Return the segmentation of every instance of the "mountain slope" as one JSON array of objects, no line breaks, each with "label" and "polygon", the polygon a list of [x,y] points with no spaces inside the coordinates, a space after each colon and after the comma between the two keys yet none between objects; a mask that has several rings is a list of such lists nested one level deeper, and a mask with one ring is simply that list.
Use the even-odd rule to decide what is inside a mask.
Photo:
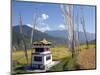
[{"label": "mountain slope", "polygon": [[[46,38],[49,42],[50,40],[53,44],[57,45],[55,44],[65,44],[66,43],[66,39],[58,37],[54,37],[49,35],[46,33],[40,32],[42,31],[34,30],[34,34],[33,41],[43,40],[41,39]],[[21,36],[23,36],[20,34],[20,30],[18,24],[17,26],[13,26],[12,29],[12,44],[18,46],[18,48],[21,44],[21,38],[22,40]],[[29,48],[30,42],[30,40],[32,28],[29,27],[25,25],[22,26],[23,30],[23,34],[24,34],[26,43],[28,48]]]},{"label": "mountain slope", "polygon": [[[51,36],[56,37],[58,37],[67,38],[67,34],[69,34],[65,31],[67,30],[56,30],[54,31],[47,31],[45,32]],[[95,40],[95,34],[93,33],[87,33],[89,32],[86,33],[88,40],[89,41]],[[85,41],[85,37],[83,32],[79,32],[79,41],[82,43],[86,42]]]},{"label": "mountain slope", "polygon": [[[41,39],[45,38],[49,41],[50,41],[55,45],[57,45],[62,44],[60,45],[64,44],[67,44],[68,40],[67,39],[67,32],[65,31],[52,31],[42,32],[35,29],[34,32],[33,42],[34,41],[43,40]],[[22,48],[21,39],[22,41],[22,35],[20,34],[20,30],[18,25],[14,26],[12,26],[12,45],[18,49]],[[27,47],[28,49],[30,45],[30,40],[32,28],[31,28],[26,25],[24,25],[22,26],[23,30],[23,34],[24,34]],[[79,37],[80,43],[85,43],[85,37],[83,32],[79,32]],[[90,33],[87,33],[88,41],[92,42],[90,41],[95,40],[95,35]]]}]

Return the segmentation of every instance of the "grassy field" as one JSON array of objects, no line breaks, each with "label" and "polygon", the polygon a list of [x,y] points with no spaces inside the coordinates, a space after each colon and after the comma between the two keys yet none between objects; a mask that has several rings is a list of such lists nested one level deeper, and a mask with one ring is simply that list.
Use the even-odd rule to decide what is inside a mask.
[{"label": "grassy field", "polygon": [[75,55],[73,59],[71,56],[68,56],[60,60],[60,63],[52,67],[51,67],[49,71],[51,72],[52,71],[63,71],[74,70],[87,69],[95,69],[96,67],[96,61],[95,60],[96,58],[95,51],[96,53],[95,46],[96,45],[90,44],[88,49],[87,49],[86,45],[81,45],[80,49],[79,50],[78,54]]},{"label": "grassy field", "polygon": [[[70,56],[71,53],[70,53],[66,47],[53,47],[55,48],[50,48],[51,54],[52,52],[53,60],[61,60],[62,58],[66,58],[64,57]],[[22,50],[17,51],[19,50],[15,51],[12,53],[12,60],[15,61],[19,61],[20,63],[25,64],[26,61],[25,60],[24,51]],[[28,56],[29,62],[30,64],[31,56],[31,50],[26,51],[28,52]]]},{"label": "grassy field", "polygon": [[[91,44],[90,46],[89,44],[89,49],[86,49],[86,45],[81,45],[80,47],[79,54],[78,54],[73,58],[71,58],[71,52],[68,50],[69,49],[64,46],[62,46],[56,47],[58,46],[51,48],[50,47],[50,51],[51,51],[53,56],[53,60],[60,61],[60,63],[52,67],[51,67],[50,71],[59,71],[70,70],[85,69],[90,69],[95,68],[95,62],[96,64],[95,59],[95,45]],[[16,51],[12,52],[12,56],[13,66],[14,71],[15,69],[15,68],[26,64],[24,53],[24,51],[22,50],[18,51]],[[31,50],[28,50],[28,55],[29,65],[31,62]]]},{"label": "grassy field", "polygon": [[[25,64],[26,62],[24,52],[25,51],[21,50],[19,51],[14,51],[12,54],[12,61],[15,61],[16,63],[16,61],[20,63],[21,64]],[[29,62],[30,63],[31,51],[31,50],[26,51],[28,52],[28,56]]]},{"label": "grassy field", "polygon": [[95,48],[90,49],[86,50],[86,49],[83,51],[81,51],[77,58],[77,62],[80,66],[80,69],[95,69],[96,67],[96,52]]},{"label": "grassy field", "polygon": [[57,61],[58,59],[58,61],[62,59],[63,58],[69,57],[71,54],[69,50],[68,52],[68,48],[61,46],[63,47],[58,47],[52,48],[50,49],[52,53],[53,57],[54,58],[52,59]]}]

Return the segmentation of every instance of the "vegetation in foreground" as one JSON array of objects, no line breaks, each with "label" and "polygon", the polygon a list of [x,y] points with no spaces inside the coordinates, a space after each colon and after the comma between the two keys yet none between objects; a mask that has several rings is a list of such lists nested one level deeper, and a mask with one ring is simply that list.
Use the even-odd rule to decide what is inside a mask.
[{"label": "vegetation in foreground", "polygon": [[76,57],[72,58],[73,57],[68,57],[66,58],[62,58],[64,59],[60,60],[60,63],[52,67],[51,67],[49,71],[51,72],[54,71],[52,72],[57,71],[59,71],[57,72],[63,71],[76,70],[80,68],[78,64],[76,62]]},{"label": "vegetation in foreground", "polygon": [[52,71],[59,71],[57,72],[62,71],[76,70],[87,69],[95,69],[96,67],[96,58],[95,51],[96,53],[95,46],[96,45],[91,44],[93,45],[89,45],[89,49],[86,49],[86,45],[81,45],[80,50],[79,48],[79,53],[77,54],[72,58],[71,56],[61,59],[59,64],[55,65],[56,66],[51,67],[49,71],[51,72]]},{"label": "vegetation in foreground", "polygon": [[[89,50],[86,50],[86,45],[81,45],[80,49],[79,54],[78,54],[73,58],[71,58],[71,54],[70,51],[67,50],[69,49],[64,46],[55,47],[50,49],[53,55],[53,60],[58,61],[60,61],[60,63],[52,67],[51,67],[49,71],[51,72],[52,71],[66,71],[71,70],[86,69],[94,69],[95,67],[95,62],[96,64],[95,57],[95,45],[91,44],[93,45],[89,45]],[[12,54],[12,62],[13,60],[12,66],[15,73],[27,73],[23,70],[20,70],[16,68],[21,67],[25,65],[26,65],[26,63],[24,55],[24,51],[22,50],[18,51],[20,50],[16,51],[15,50]],[[29,62],[30,65],[31,61],[31,50],[28,50],[28,54],[29,58],[28,56]],[[90,63],[91,62],[93,63]]]},{"label": "vegetation in foreground", "polygon": [[95,48],[90,49],[86,50],[86,49],[83,51],[81,51],[77,58],[77,61],[76,62],[80,65],[80,69],[95,69],[96,67],[96,52]]}]

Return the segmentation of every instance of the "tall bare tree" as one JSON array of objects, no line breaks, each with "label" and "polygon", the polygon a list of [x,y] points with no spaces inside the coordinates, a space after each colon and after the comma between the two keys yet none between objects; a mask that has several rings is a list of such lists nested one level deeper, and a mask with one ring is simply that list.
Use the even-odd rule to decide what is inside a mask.
[{"label": "tall bare tree", "polygon": [[73,20],[74,22],[73,18],[74,20],[73,11],[73,5],[61,5],[61,8],[64,19],[65,24],[67,28],[68,34],[68,39],[69,43],[68,41],[68,46],[72,53],[72,57],[73,57],[75,52],[74,51],[74,25]]},{"label": "tall bare tree", "polygon": [[86,31],[85,23],[84,14],[83,15],[84,11],[83,13],[83,8],[81,8],[81,14],[80,18],[83,29],[86,41],[87,49],[88,47],[88,41]]},{"label": "tall bare tree", "polygon": [[30,43],[31,55],[31,67],[32,65],[32,45],[34,38],[35,27],[37,23],[36,24],[37,20],[37,17],[35,11],[34,13],[32,22],[32,26],[33,25],[31,34]]},{"label": "tall bare tree", "polygon": [[79,12],[77,12],[76,18],[77,22],[76,29],[76,43],[77,51],[78,53],[80,48],[79,35]]},{"label": "tall bare tree", "polygon": [[22,22],[22,18],[20,13],[19,18],[19,25],[21,37],[22,44],[24,49],[26,61],[27,65],[28,63],[28,58],[27,49],[25,41],[25,37],[24,37],[22,25],[23,25]]}]

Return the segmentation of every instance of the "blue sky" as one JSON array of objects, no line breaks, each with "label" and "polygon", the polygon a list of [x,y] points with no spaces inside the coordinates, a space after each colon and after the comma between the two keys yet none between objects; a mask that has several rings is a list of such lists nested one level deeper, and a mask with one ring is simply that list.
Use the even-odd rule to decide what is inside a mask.
[{"label": "blue sky", "polygon": [[[49,30],[64,30],[65,28],[64,22],[62,14],[60,7],[60,4],[56,4],[42,3],[29,2],[25,2],[13,1],[12,4],[12,25],[15,26],[13,25],[18,25],[19,21],[18,23],[19,19],[19,14],[20,12],[22,16],[23,24],[27,25],[31,27],[32,25],[34,12],[35,13],[37,14],[37,22],[36,29],[37,29],[43,32]],[[83,8],[84,10],[84,14],[86,29],[86,31],[91,33],[95,33],[95,6],[81,6],[77,8],[78,5],[75,5],[74,6],[74,24],[76,28],[77,21],[76,23],[77,19],[76,18],[77,12],[80,12],[80,7],[84,7]],[[79,30],[82,31],[83,31],[82,27],[83,26],[79,25]]]}]

